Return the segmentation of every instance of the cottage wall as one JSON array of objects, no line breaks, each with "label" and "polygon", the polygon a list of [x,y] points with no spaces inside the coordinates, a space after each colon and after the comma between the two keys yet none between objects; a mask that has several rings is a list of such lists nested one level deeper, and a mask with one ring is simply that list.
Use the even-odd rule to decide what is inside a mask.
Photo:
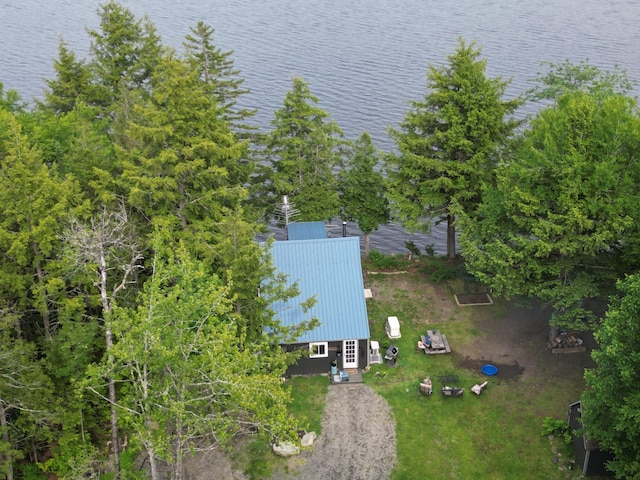
[{"label": "cottage wall", "polygon": [[[320,358],[310,358],[306,356],[301,357],[296,364],[290,366],[287,370],[287,376],[298,375],[329,374],[331,367],[331,362],[336,359],[338,369],[343,369],[342,358],[342,341],[329,342],[328,349],[328,356]],[[368,339],[360,339],[358,342],[358,368],[363,369],[368,365]],[[297,344],[282,346],[286,351],[291,352],[300,349],[308,353],[308,344]]]}]

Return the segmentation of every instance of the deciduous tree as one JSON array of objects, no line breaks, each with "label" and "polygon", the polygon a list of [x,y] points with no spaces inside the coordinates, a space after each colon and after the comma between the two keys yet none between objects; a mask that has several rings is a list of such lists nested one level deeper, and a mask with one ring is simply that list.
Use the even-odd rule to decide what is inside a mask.
[{"label": "deciduous tree", "polygon": [[129,425],[140,439],[150,459],[151,476],[154,480],[160,478],[156,462],[160,458],[173,465],[173,478],[182,480],[184,458],[193,452],[218,448],[239,432],[247,432],[255,428],[271,436],[291,439],[295,425],[286,410],[288,395],[281,382],[287,364],[285,354],[264,335],[245,345],[235,324],[238,317],[233,311],[229,288],[217,277],[211,275],[208,266],[191,258],[184,246],[175,249],[171,234],[161,232],[155,236],[153,244],[155,255],[152,265],[152,276],[146,284],[137,309],[116,309],[117,341],[114,350],[115,359],[125,373],[129,386],[120,402]]},{"label": "deciduous tree", "polygon": [[[68,257],[77,270],[87,276],[98,291],[104,329],[106,353],[103,361],[109,368],[107,400],[110,406],[110,422],[112,434],[111,444],[113,452],[114,468],[116,479],[120,476],[120,440],[118,424],[116,388],[116,374],[113,368],[114,362],[113,350],[114,340],[113,310],[119,297],[127,287],[135,282],[135,274],[141,267],[142,254],[138,242],[138,238],[131,228],[126,209],[122,206],[119,210],[109,211],[105,208],[102,213],[91,218],[88,223],[74,218],[70,222],[64,236],[68,251]],[[101,396],[100,388],[90,384],[89,388]]]},{"label": "deciduous tree", "polygon": [[442,67],[430,66],[427,77],[428,92],[422,100],[411,102],[412,108],[406,115],[398,130],[390,129],[390,135],[397,144],[400,153],[387,156],[388,193],[394,212],[408,229],[428,230],[433,219],[447,220],[447,255],[455,258],[456,250],[454,217],[450,208],[454,200],[465,210],[471,209],[479,202],[482,185],[491,182],[500,151],[519,123],[509,117],[521,103],[520,99],[503,100],[508,83],[500,78],[487,78],[486,73],[486,60],[479,59],[481,52],[473,43],[468,45],[460,38],[457,50]]},{"label": "deciduous tree", "polygon": [[621,295],[612,299],[602,324],[595,329],[595,338],[599,346],[592,351],[592,357],[597,367],[585,371],[587,387],[582,397],[583,405],[582,419],[586,434],[590,438],[599,442],[600,448],[612,452],[615,458],[607,467],[615,473],[616,478],[638,478],[640,474],[640,405],[640,338],[640,275],[634,274],[617,283]]},{"label": "deciduous tree", "polygon": [[560,97],[557,107],[548,107],[537,115],[512,158],[498,169],[496,186],[485,189],[482,202],[474,212],[459,208],[461,232],[460,242],[469,270],[495,291],[510,296],[519,295],[536,296],[554,306],[552,325],[569,328],[585,327],[584,320],[590,317],[583,300],[599,296],[605,284],[617,276],[615,262],[617,254],[638,245],[631,235],[639,218],[637,186],[640,176],[636,160],[640,130],[635,101],[623,96],[610,96],[602,100],[587,94],[578,92]]}]

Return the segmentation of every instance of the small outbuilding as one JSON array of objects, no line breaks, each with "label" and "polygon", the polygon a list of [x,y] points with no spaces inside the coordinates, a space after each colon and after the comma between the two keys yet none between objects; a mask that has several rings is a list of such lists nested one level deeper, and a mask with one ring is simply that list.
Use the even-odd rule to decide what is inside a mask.
[{"label": "small outbuilding", "polygon": [[573,449],[582,473],[585,476],[613,476],[612,472],[606,470],[606,463],[614,458],[610,452],[600,450],[597,442],[588,438],[584,432],[581,418],[582,412],[582,403],[579,401],[569,405],[568,420],[572,441]]}]

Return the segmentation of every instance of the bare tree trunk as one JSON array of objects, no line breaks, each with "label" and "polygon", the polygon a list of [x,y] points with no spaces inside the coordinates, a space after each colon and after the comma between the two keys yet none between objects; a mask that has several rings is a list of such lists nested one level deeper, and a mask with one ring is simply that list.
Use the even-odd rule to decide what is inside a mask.
[{"label": "bare tree trunk", "polygon": [[[100,279],[100,290],[105,327],[105,340],[108,363],[111,368],[108,370],[113,371],[113,365],[114,361],[112,353],[113,343],[113,337],[111,325],[110,315],[112,307],[108,297],[107,282],[107,269],[106,256],[103,252],[100,256],[100,263],[99,267]],[[120,479],[120,446],[116,406],[117,402],[114,377],[111,374],[108,379],[108,395],[110,406],[110,419],[112,436],[111,441],[113,452],[113,458],[115,475],[115,479]]]},{"label": "bare tree trunk", "polygon": [[6,443],[8,451],[4,453],[6,460],[7,468],[7,472],[6,480],[14,480],[13,469],[13,462],[12,458],[11,453],[12,448],[10,442],[6,419],[6,412],[3,404],[0,400],[0,427],[2,428],[2,432],[3,441]]},{"label": "bare tree trunk", "polygon": [[[43,321],[43,327],[45,336],[45,340],[50,341],[51,339],[50,313],[49,310],[49,300],[45,289],[44,288],[40,294],[44,297],[43,302],[44,306],[41,312],[42,317]],[[38,283],[43,283],[45,274],[42,269],[42,267],[39,261],[37,261],[35,267],[36,265],[36,274]],[[36,246],[34,246],[34,252],[37,256],[38,250]]]},{"label": "bare tree trunk", "polygon": [[[65,233],[65,239],[73,249],[75,260],[78,266],[87,269],[87,273],[99,276],[93,284],[99,288],[104,324],[107,361],[109,367],[108,388],[108,400],[110,404],[110,416],[115,480],[121,477],[120,454],[120,443],[117,418],[117,403],[114,372],[113,339],[112,319],[111,315],[118,293],[133,281],[130,277],[136,269],[140,268],[139,262],[143,258],[129,224],[126,209],[122,205],[119,210],[109,213],[106,207],[100,216],[92,218],[88,226],[74,219]],[[110,270],[116,272],[120,271],[120,277],[111,279],[113,284],[110,292],[108,279]]]},{"label": "bare tree trunk", "polygon": [[456,255],[456,233],[454,221],[456,219],[451,214],[447,214],[447,254],[450,259],[455,259]]},{"label": "bare tree trunk", "polygon": [[369,257],[370,238],[370,234],[366,233],[365,236],[365,258],[368,259]]},{"label": "bare tree trunk", "polygon": [[[110,417],[112,436],[113,458],[115,475],[115,479],[120,478],[120,445],[117,419],[115,381],[114,377],[111,375],[108,380],[108,394],[110,405]],[[111,352],[113,344],[112,337],[112,332],[110,327],[105,329],[105,335],[107,351]],[[110,365],[113,365],[113,357],[111,353],[108,353],[108,361]]]}]

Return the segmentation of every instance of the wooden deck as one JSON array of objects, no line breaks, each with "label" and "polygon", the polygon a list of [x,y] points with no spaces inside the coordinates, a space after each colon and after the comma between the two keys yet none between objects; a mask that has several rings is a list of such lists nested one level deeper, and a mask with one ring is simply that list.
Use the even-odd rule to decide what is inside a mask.
[{"label": "wooden deck", "polygon": [[[448,341],[445,335],[440,333],[439,330],[428,330],[427,333],[431,340],[431,348],[423,348],[425,355],[436,354],[440,354],[451,353],[451,349],[449,345]],[[421,336],[421,340],[423,344],[427,344],[426,336]]]}]

